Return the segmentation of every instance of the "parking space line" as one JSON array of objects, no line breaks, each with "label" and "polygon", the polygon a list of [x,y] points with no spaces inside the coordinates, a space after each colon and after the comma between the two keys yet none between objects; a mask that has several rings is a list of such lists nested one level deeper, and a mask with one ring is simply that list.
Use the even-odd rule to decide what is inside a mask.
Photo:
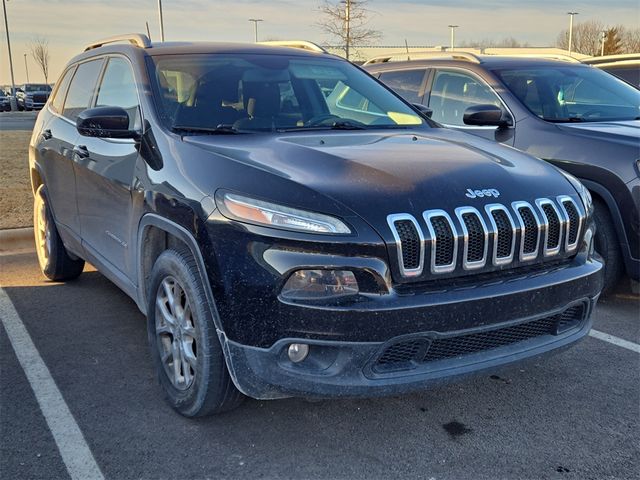
[{"label": "parking space line", "polygon": [[589,334],[590,336],[598,339],[618,346],[635,352],[640,354],[640,345],[603,332],[598,331],[592,329]]},{"label": "parking space line", "polygon": [[21,366],[24,371],[37,400],[44,417],[53,436],[69,475],[73,480],[88,479],[100,480],[104,478],[82,433],[57,386],[6,292],[0,286],[0,318]]}]

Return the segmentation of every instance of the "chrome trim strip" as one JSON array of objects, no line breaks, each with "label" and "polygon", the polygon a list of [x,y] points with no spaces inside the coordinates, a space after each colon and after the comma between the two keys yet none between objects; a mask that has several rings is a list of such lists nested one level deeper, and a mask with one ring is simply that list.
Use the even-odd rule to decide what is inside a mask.
[{"label": "chrome trim strip", "polygon": [[[532,206],[532,205],[525,201],[516,201],[511,204],[519,223],[520,227],[520,240],[519,257],[520,261],[526,261],[534,259],[538,256],[540,241],[540,235],[541,223],[536,211]],[[537,223],[537,240],[536,249],[530,253],[524,253],[524,248],[525,226],[524,221],[518,210],[523,207],[527,207],[532,213]]]},{"label": "chrome trim strip", "polygon": [[[486,265],[488,246],[488,228],[481,214],[476,208],[468,206],[455,208],[455,213],[459,221],[462,230],[463,248],[463,259],[462,261],[463,269],[470,270],[481,268]],[[482,226],[484,234],[484,246],[482,259],[477,261],[468,261],[469,239],[469,233],[463,218],[464,214],[471,214],[476,215]]]},{"label": "chrome trim strip", "polygon": [[[426,241],[430,242],[431,248],[430,255],[431,259],[430,264],[431,273],[446,273],[454,271],[456,267],[458,250],[458,235],[456,226],[447,212],[443,210],[437,209],[423,212],[423,217],[429,230],[430,238]],[[440,216],[444,217],[448,222],[452,232],[453,238],[453,253],[452,264],[435,266],[436,257],[437,241],[436,233],[430,220],[434,217],[438,217]]]},{"label": "chrome trim strip", "polygon": [[[495,203],[497,204],[489,204],[485,206],[485,210],[488,216],[493,232],[493,248],[492,263],[497,266],[511,263],[513,260],[515,249],[517,234],[517,230],[516,225],[510,212],[504,205]],[[497,253],[499,233],[497,225],[492,214],[495,211],[501,211],[505,213],[511,225],[512,231],[512,236],[510,254],[507,256],[498,258]]]},{"label": "chrome trim strip", "polygon": [[[565,217],[566,223],[565,249],[567,253],[573,252],[577,248],[585,219],[584,211],[573,198],[567,195],[560,195],[556,199]],[[569,243],[570,222],[568,213],[564,204],[565,202],[569,202],[573,204],[578,216],[578,227],[575,242]]]},{"label": "chrome trim strip", "polygon": [[[543,253],[544,257],[556,256],[561,250],[564,229],[566,228],[566,222],[553,201],[547,198],[540,198],[535,200],[536,205],[544,218],[544,234]],[[544,205],[550,205],[554,211],[559,224],[559,233],[558,244],[552,248],[548,248],[548,241],[550,220],[543,208]]]},{"label": "chrome trim strip", "polygon": [[[387,216],[387,222],[391,229],[395,241],[398,259],[398,265],[400,272],[403,277],[414,277],[419,276],[422,272],[424,267],[425,237],[416,219],[412,215],[405,213],[399,214],[391,214]],[[414,269],[405,269],[404,266],[402,242],[396,228],[395,223],[398,221],[408,221],[412,222],[418,234],[420,246],[419,255],[419,267]]]}]

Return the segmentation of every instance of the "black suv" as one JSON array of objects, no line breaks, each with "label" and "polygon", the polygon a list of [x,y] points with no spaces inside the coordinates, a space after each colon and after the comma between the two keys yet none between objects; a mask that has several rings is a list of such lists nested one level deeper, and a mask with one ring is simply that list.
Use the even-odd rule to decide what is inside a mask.
[{"label": "black suv", "polygon": [[51,100],[38,117],[30,147],[30,168],[35,198],[34,217],[38,258],[44,274],[52,280],[69,280],[81,274],[86,259],[133,298],[148,318],[148,335],[159,378],[171,406],[188,417],[231,409],[245,395],[261,399],[392,394],[421,388],[443,379],[516,361],[571,344],[589,332],[591,313],[602,286],[602,263],[593,252],[590,196],[577,180],[546,163],[498,144],[438,126],[353,64],[325,53],[262,45],[210,44],[151,44],[144,35],[94,43],[68,64]]},{"label": "black suv", "polygon": [[595,249],[605,257],[605,291],[611,291],[624,271],[634,280],[640,280],[640,143],[640,92],[624,82],[598,69],[578,63],[538,58],[508,57],[453,52],[443,53],[412,54],[411,61],[404,56],[373,59],[365,68],[409,101],[426,105],[433,111],[432,118],[443,125],[503,143],[548,161],[579,178],[589,189],[594,198],[597,229]]},{"label": "black suv", "polygon": [[24,84],[16,89],[16,96],[17,106],[19,110],[24,110],[28,111],[41,109],[46,103],[52,90],[50,85],[46,84]]}]

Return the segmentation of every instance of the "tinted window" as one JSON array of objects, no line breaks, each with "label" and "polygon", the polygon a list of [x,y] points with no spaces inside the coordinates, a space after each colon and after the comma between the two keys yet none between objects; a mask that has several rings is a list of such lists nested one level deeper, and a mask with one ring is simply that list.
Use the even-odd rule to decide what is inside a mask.
[{"label": "tinted window", "polygon": [[51,109],[57,113],[62,113],[65,97],[67,93],[68,87],[74,72],[75,68],[69,68],[66,72],[62,78],[58,81],[56,91],[50,105]]},{"label": "tinted window", "polygon": [[63,113],[64,116],[74,121],[80,113],[89,107],[92,99],[96,83],[103,63],[103,59],[99,59],[83,63],[79,65],[71,82],[64,106]]},{"label": "tinted window", "polygon": [[471,106],[489,104],[501,107],[500,100],[487,84],[468,74],[459,72],[447,71],[437,71],[431,92],[429,106],[433,111],[432,119],[447,125],[464,126],[463,118],[465,110]]},{"label": "tinted window", "polygon": [[640,87],[640,65],[631,65],[627,66],[618,66],[602,67],[602,69],[622,79],[636,87]]},{"label": "tinted window", "polygon": [[280,55],[220,55],[199,54],[195,55],[153,55],[149,60],[159,112],[168,127],[182,130],[211,129],[223,125],[247,132],[295,129],[366,128],[400,128],[427,124],[413,110],[366,74],[350,63],[330,58],[305,58]]},{"label": "tinted window", "polygon": [[629,120],[637,118],[640,112],[640,92],[628,84],[599,69],[583,66],[552,66],[533,69],[501,70],[496,72],[515,96],[535,114],[546,120],[554,122],[598,121],[607,120]]},{"label": "tinted window", "polygon": [[421,89],[425,73],[424,69],[419,70],[410,70],[390,72],[384,72],[380,75],[379,79],[409,102],[412,103],[422,103],[422,94]]},{"label": "tinted window", "polygon": [[125,59],[116,57],[109,59],[97,95],[96,106],[115,106],[120,107],[126,110],[130,120],[129,129],[136,129],[140,127],[139,116],[139,104],[136,85],[130,65]]}]

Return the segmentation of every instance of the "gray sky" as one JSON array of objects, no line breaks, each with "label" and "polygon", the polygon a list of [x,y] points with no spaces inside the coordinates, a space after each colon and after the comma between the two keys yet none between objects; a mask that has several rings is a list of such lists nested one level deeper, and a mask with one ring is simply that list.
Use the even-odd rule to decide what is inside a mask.
[{"label": "gray sky", "polygon": [[[406,37],[409,44],[430,45],[447,45],[449,41],[448,23],[458,23],[457,41],[513,37],[537,46],[550,46],[560,31],[568,26],[567,10],[579,11],[576,22],[595,19],[609,25],[622,24],[632,28],[640,26],[640,0],[548,0],[526,1],[486,0],[371,0],[369,6],[372,11],[370,26],[383,32],[382,45],[401,45]],[[28,41],[37,35],[48,39],[52,58],[50,81],[54,81],[67,61],[90,41],[119,33],[145,32],[145,20],[149,22],[152,36],[159,39],[156,0],[9,0],[7,4],[15,72],[17,84],[25,81],[24,53],[28,52]],[[260,36],[264,39],[305,39],[323,43],[328,39],[316,25],[319,0],[163,0],[166,40],[253,41],[253,28],[247,19],[251,17],[266,19],[260,26]],[[0,84],[10,83],[4,27],[0,44]],[[32,59],[28,58],[31,81],[43,81],[42,77]]]}]

